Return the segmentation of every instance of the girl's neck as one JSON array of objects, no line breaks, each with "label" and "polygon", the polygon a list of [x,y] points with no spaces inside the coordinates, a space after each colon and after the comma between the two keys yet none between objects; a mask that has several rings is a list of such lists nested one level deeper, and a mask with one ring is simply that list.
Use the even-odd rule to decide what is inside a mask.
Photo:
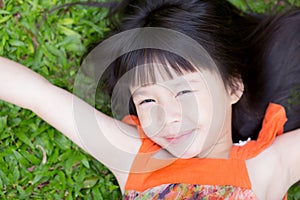
[{"label": "girl's neck", "polygon": [[206,157],[209,158],[227,159],[229,158],[232,146],[231,138],[230,137],[230,142],[223,140],[224,141],[219,141],[219,143],[215,144],[215,145],[211,152],[208,153]]},{"label": "girl's neck", "polygon": [[225,122],[222,131],[222,133],[215,144],[215,145],[205,152],[201,153],[202,154],[197,157],[208,158],[214,158],[227,159],[230,157],[230,153],[233,145],[232,138],[232,131],[231,122],[232,124],[231,117],[231,107],[230,107],[227,112],[225,119]]}]

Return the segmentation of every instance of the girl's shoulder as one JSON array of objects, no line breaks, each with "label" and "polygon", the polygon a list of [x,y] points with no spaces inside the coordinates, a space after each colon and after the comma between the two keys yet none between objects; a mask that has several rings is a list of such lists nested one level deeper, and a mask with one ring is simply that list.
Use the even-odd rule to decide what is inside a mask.
[{"label": "girl's shoulder", "polygon": [[248,175],[252,185],[252,189],[259,199],[282,199],[290,186],[288,183],[288,175],[286,165],[282,161],[277,151],[275,146],[270,146],[258,155],[246,161],[247,171],[248,169]]}]

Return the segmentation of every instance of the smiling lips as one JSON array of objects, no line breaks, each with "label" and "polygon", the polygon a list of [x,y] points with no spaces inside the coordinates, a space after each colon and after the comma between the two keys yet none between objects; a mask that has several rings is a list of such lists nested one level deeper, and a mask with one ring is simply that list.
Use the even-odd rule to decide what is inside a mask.
[{"label": "smiling lips", "polygon": [[194,132],[194,129],[189,131],[183,132],[183,133],[178,135],[165,137],[166,140],[171,143],[177,143],[181,141],[183,139],[184,139]]}]

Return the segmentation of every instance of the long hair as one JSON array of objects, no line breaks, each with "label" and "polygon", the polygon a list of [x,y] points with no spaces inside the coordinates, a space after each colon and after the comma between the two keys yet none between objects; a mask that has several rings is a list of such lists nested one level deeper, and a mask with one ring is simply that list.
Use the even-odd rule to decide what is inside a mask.
[{"label": "long hair", "polygon": [[284,127],[284,131],[289,131],[300,127],[300,10],[293,10],[280,14],[267,17],[248,38],[248,43],[251,43],[251,48],[249,52],[248,61],[249,70],[244,75],[245,92],[239,102],[233,108],[233,135],[235,140],[244,139],[250,136],[255,139],[261,127],[264,114],[269,102],[277,103],[285,107],[288,120]]},{"label": "long hair", "polygon": [[[205,48],[216,64],[223,76],[223,80],[226,85],[234,89],[235,86],[234,81],[243,77],[248,72],[247,58],[250,46],[245,40],[251,32],[256,29],[258,25],[265,16],[248,14],[241,11],[225,0],[193,0],[189,1],[173,0],[158,0],[154,1],[132,0],[123,0],[118,7],[114,8],[112,13],[113,30],[111,35],[124,31],[137,28],[150,27],[160,27],[174,30],[182,33],[192,38]],[[123,67],[120,65],[126,66],[125,62],[139,63],[141,53],[134,52],[126,55],[119,59],[110,67],[106,73],[106,88],[109,94],[112,94],[113,89],[120,76],[119,70]],[[240,139],[243,134],[239,132],[233,132],[235,138]],[[129,106],[132,114],[136,115],[132,101]],[[239,124],[233,123],[237,128],[233,127],[233,130],[240,130]],[[237,118],[240,116],[234,116]]]},{"label": "long hair", "polygon": [[[153,1],[135,0],[124,0],[110,10],[112,32],[109,36],[131,29],[147,27],[160,27],[174,30],[182,33],[192,38],[205,48],[216,64],[223,75],[224,83],[229,86],[234,88],[234,82],[235,78],[241,78],[245,86],[244,94],[238,103],[233,106],[232,131],[234,141],[250,137],[255,140],[259,132],[267,105],[271,102],[278,103],[286,107],[288,120],[285,126],[285,132],[299,127],[300,118],[299,113],[299,81],[298,77],[300,60],[298,46],[300,37],[296,35],[300,33],[300,22],[298,13],[278,15],[259,15],[242,12],[225,0],[193,0],[189,1],[173,0],[157,0]],[[136,51],[122,56],[113,63],[106,73],[104,89],[110,94],[121,76],[119,72],[122,66],[126,66],[126,62],[135,63],[141,63],[141,56],[147,56],[141,51]],[[129,105],[131,114],[136,114],[133,102]],[[175,57],[165,52],[160,52],[167,58],[174,59]]]}]

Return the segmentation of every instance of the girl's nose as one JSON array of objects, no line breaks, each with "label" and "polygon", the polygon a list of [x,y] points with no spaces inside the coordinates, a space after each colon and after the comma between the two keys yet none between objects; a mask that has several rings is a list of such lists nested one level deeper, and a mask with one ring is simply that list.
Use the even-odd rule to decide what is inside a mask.
[{"label": "girl's nose", "polygon": [[180,102],[174,97],[168,99],[162,103],[162,106],[160,116],[160,120],[165,124],[167,125],[172,123],[179,122],[181,117],[182,112]]}]

